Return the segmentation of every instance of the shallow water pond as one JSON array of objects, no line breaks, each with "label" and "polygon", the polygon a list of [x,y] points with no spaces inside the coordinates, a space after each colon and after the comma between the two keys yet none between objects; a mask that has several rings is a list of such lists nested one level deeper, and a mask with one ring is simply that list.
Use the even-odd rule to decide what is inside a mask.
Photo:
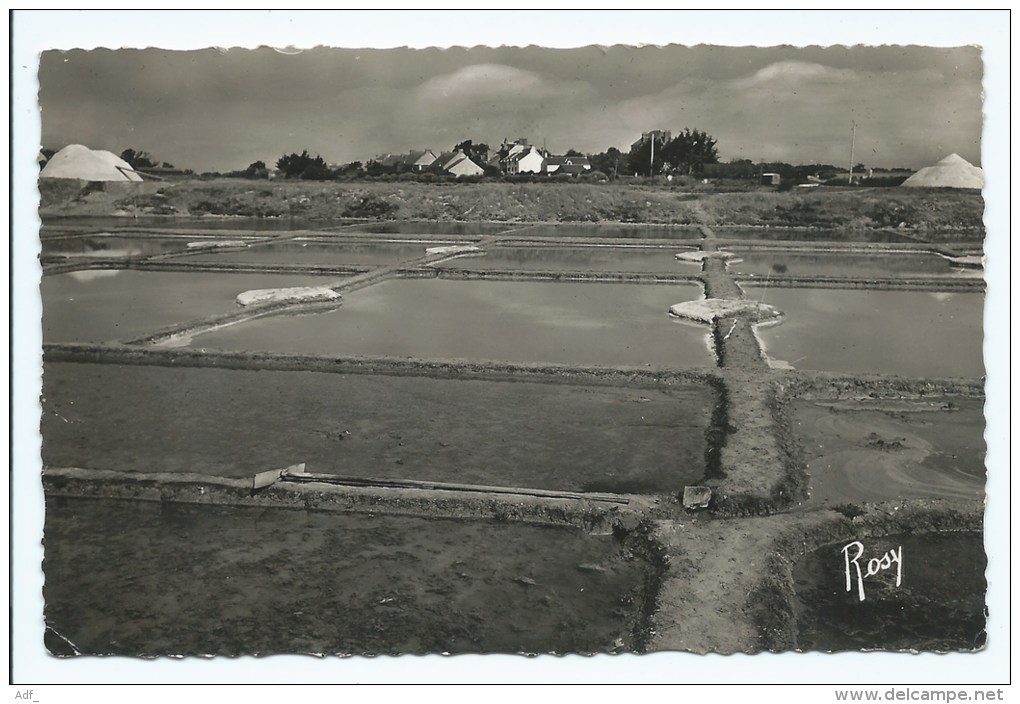
[{"label": "shallow water pond", "polygon": [[804,276],[874,278],[949,275],[958,273],[946,258],[931,254],[887,253],[859,254],[783,251],[750,251],[731,250],[740,258],[729,263],[729,270],[736,273],[760,276]]},{"label": "shallow water pond", "polygon": [[250,289],[323,285],[338,280],[337,277],[318,277],[306,275],[151,272],[127,270],[85,270],[43,277],[41,287],[43,310],[43,342],[99,342],[139,336],[171,324],[229,312],[238,308],[235,298],[239,294]]},{"label": "shallow water pond", "polygon": [[388,222],[358,224],[344,229],[351,231],[386,234],[419,235],[490,235],[516,229],[523,226],[519,223],[478,222],[442,221],[392,221]]},{"label": "shallow water pond", "polygon": [[895,374],[916,377],[957,377],[980,378],[984,373],[982,350],[983,293],[848,290],[800,288],[767,288],[743,285],[747,297],[777,306],[785,315],[782,324],[757,329],[770,359],[798,368],[839,372]]},{"label": "shallow water pond", "polygon": [[[499,652],[558,653],[603,652],[633,649],[649,564],[629,554],[612,536],[593,537],[575,529],[488,522],[275,509],[51,497],[46,504],[45,622],[87,654],[151,655],[360,654]],[[50,639],[46,645],[60,653],[62,644]]]},{"label": "shallow water pond", "polygon": [[516,233],[523,237],[575,238],[580,237],[603,238],[640,239],[701,240],[703,236],[699,228],[667,225],[576,223],[561,223],[553,225],[537,225],[528,227]]},{"label": "shallow water pond", "polygon": [[80,257],[105,257],[103,258],[145,256],[188,251],[189,239],[181,237],[163,237],[140,235],[134,237],[99,236],[77,237],[45,238],[41,241],[41,256]]},{"label": "shallow water pond", "polygon": [[673,322],[667,315],[670,304],[702,297],[700,285],[660,285],[577,283],[466,281],[434,279],[389,280],[346,295],[341,309],[320,314],[272,316],[245,322],[194,337],[192,347],[321,354],[475,359],[573,364],[636,365],[679,367],[714,365],[707,328]]},{"label": "shallow water pond", "polygon": [[679,248],[632,248],[610,247],[560,247],[542,246],[528,247],[501,246],[488,248],[482,256],[455,257],[436,266],[474,270],[508,270],[626,272],[638,272],[683,274],[698,273],[701,269],[701,263],[681,262],[674,258]]},{"label": "shallow water pond", "polygon": [[152,228],[171,229],[278,231],[312,229],[320,229],[328,225],[337,225],[342,223],[319,221],[297,218],[223,217],[83,217],[72,216],[61,217],[44,217],[42,223],[44,228],[69,228],[90,230],[94,228],[98,231],[113,229]]},{"label": "shallow water pond", "polygon": [[982,500],[985,486],[983,400],[969,398],[928,398],[914,401],[801,401],[796,403],[796,432],[801,441],[811,478],[809,505],[830,507],[843,503],[935,498]]},{"label": "shallow water pond", "polygon": [[736,228],[720,227],[713,230],[719,240],[749,240],[815,242],[855,242],[896,243],[915,242],[919,240],[906,235],[888,231],[860,230],[814,230],[771,228]]},{"label": "shallow water pond", "polygon": [[448,242],[433,243],[347,242],[334,244],[314,241],[289,240],[251,245],[245,248],[221,252],[205,252],[180,258],[180,262],[211,263],[279,264],[306,265],[313,264],[343,266],[380,266],[425,257],[427,247]]},{"label": "shallow water pond", "polygon": [[952,534],[914,534],[862,539],[864,568],[868,559],[880,557],[890,550],[902,549],[901,585],[896,585],[896,566],[864,580],[865,601],[860,601],[855,568],[851,563],[851,592],[846,590],[846,560],[857,556],[857,548],[852,548],[846,556],[842,551],[846,543],[827,545],[804,556],[793,567],[799,649],[833,651],[867,649],[935,651],[973,650],[981,647],[986,639],[985,627],[986,559],[981,535],[974,533]]},{"label": "shallow water pond", "polygon": [[697,384],[659,390],[543,383],[144,366],[58,363],[46,365],[43,383],[43,462],[48,465],[149,472],[192,472],[217,476],[249,477],[259,471],[305,462],[308,471],[364,478],[413,479],[499,486],[633,493],[673,493],[704,476],[706,432],[716,397],[709,387]]}]

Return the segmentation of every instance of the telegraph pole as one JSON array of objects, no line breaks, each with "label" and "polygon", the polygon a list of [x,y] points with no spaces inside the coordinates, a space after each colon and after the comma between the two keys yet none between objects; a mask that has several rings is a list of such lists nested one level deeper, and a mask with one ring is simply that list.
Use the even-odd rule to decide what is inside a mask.
[{"label": "telegraph pole", "polygon": [[855,139],[856,125],[855,121],[852,121],[852,133],[850,155],[850,163],[849,170],[848,185],[852,185],[852,180],[854,164],[854,155]]},{"label": "telegraph pole", "polygon": [[654,130],[651,135],[651,145],[650,168],[650,177],[654,176],[654,162],[655,140]]}]

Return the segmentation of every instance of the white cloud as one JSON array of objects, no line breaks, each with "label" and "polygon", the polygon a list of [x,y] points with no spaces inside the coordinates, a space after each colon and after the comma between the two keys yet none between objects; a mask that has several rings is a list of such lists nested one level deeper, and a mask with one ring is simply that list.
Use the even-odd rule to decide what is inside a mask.
[{"label": "white cloud", "polygon": [[469,65],[450,73],[435,77],[422,84],[414,93],[417,99],[426,101],[440,99],[503,96],[510,97],[518,95],[547,95],[555,91],[539,74],[506,65],[489,63]]},{"label": "white cloud", "polygon": [[818,83],[828,83],[854,81],[858,79],[858,75],[853,71],[846,69],[838,69],[815,63],[796,61],[781,61],[766,66],[759,70],[751,76],[735,80],[731,84],[733,88],[742,89],[767,86],[782,85],[794,85],[801,82]]}]

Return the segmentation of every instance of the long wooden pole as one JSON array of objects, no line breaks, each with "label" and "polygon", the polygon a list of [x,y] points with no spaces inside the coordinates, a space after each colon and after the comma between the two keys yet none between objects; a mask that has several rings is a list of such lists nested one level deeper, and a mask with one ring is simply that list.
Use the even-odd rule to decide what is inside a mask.
[{"label": "long wooden pole", "polygon": [[850,156],[850,163],[849,170],[848,185],[852,185],[852,180],[854,164],[854,157],[855,139],[856,125],[855,121],[852,121],[852,134]]}]

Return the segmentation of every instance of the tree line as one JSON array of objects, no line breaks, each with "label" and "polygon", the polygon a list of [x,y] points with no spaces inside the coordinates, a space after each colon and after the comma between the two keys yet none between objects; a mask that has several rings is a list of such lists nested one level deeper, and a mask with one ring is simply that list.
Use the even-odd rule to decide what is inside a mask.
[{"label": "tree line", "polygon": [[[603,152],[587,154],[574,149],[567,149],[564,156],[586,156],[591,164],[593,174],[611,180],[625,176],[651,176],[671,174],[691,175],[701,173],[705,165],[718,163],[717,140],[702,130],[686,128],[668,140],[655,140],[654,155],[651,140],[639,141],[626,153],[613,146]],[[283,154],[275,163],[277,177],[291,179],[316,180],[349,180],[364,177],[399,176],[412,173],[411,167],[401,163],[388,164],[372,160],[367,162],[355,161],[331,168],[319,153],[313,156],[306,150],[299,153]],[[506,157],[511,145],[505,143],[494,151],[488,144],[467,139],[454,145],[452,151],[461,151],[484,170],[484,177],[497,178],[504,174],[489,162],[491,156]],[[223,175],[255,179],[268,178],[271,170],[264,161],[256,161],[243,170]],[[439,164],[413,172],[421,176],[443,177],[443,172]]]}]

